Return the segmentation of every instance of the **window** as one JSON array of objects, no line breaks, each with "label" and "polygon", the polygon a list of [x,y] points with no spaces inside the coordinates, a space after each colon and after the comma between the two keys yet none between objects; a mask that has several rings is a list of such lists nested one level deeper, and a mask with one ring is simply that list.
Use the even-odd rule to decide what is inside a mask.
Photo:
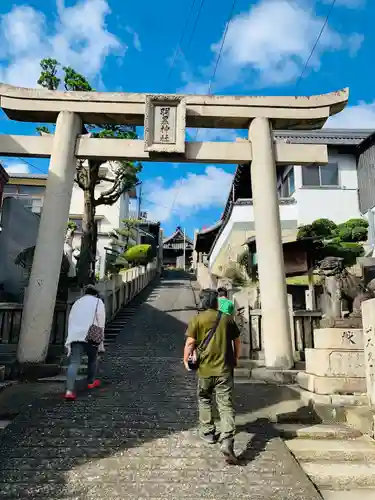
[{"label": "window", "polygon": [[338,163],[328,163],[327,165],[321,166],[302,166],[302,182],[303,186],[308,187],[318,187],[339,186],[338,169]]},{"label": "window", "polygon": [[4,198],[7,194],[9,196],[16,195],[18,191],[17,189],[17,186],[13,185],[5,185],[3,189]]},{"label": "window", "polygon": [[294,171],[294,167],[292,167],[289,173],[287,179],[288,177],[289,192],[289,196],[290,196],[294,193],[295,189],[295,182]]},{"label": "window", "polygon": [[291,168],[286,176],[283,180],[280,191],[280,197],[284,198],[288,198],[289,197],[294,193],[295,189],[294,168]]}]

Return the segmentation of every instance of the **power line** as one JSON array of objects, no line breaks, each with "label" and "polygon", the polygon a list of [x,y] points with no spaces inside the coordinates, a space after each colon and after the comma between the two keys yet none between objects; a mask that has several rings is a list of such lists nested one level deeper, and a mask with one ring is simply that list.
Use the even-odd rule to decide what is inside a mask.
[{"label": "power line", "polygon": [[17,157],[17,159],[21,160],[22,162],[39,171],[43,174],[45,175],[49,175],[47,173],[43,171],[38,167],[35,166],[35,165],[21,157]]},{"label": "power line", "polygon": [[188,42],[186,49],[186,51],[188,51],[190,47],[196,31],[204,5],[206,0],[201,0],[201,2],[198,9],[198,13],[194,24],[193,29]]},{"label": "power line", "polygon": [[174,56],[170,70],[168,75],[167,82],[168,82],[170,78],[176,63],[179,52],[180,52],[182,43],[184,38],[186,34],[189,23],[196,1],[197,0],[192,0],[192,1],[185,25],[183,30],[181,36],[180,40],[177,46],[175,51]]},{"label": "power line", "polygon": [[301,81],[313,54],[319,42],[322,35],[327,24],[336,2],[336,0],[333,0],[330,7],[317,38],[308,57],[301,73],[297,81],[296,85],[296,89],[298,88]]},{"label": "power line", "polygon": [[[237,0],[233,0],[231,10],[227,21],[222,40],[217,59],[214,68],[213,74],[211,78],[209,83],[208,94],[209,96],[212,92],[212,86],[215,79],[221,58],[223,51],[230,24],[231,24],[233,18]],[[199,130],[197,127],[197,131],[195,135],[195,141],[197,140],[198,132],[199,134]]]},{"label": "power line", "polygon": [[212,85],[215,79],[218,68],[221,58],[226,39],[228,33],[229,27],[233,18],[234,12],[236,5],[237,0],[233,0],[231,9],[229,17],[227,22],[219,52],[216,62],[212,78],[211,78],[208,91],[208,94],[211,94],[212,89]]}]

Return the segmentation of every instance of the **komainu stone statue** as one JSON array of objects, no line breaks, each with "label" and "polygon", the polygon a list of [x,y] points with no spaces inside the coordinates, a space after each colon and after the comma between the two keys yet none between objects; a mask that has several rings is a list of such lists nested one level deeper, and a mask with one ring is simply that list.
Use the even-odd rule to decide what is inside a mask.
[{"label": "komainu stone statue", "polygon": [[[370,281],[366,286],[363,279],[358,277],[351,273],[345,268],[343,258],[337,257],[327,257],[318,264],[317,269],[319,275],[323,277],[323,293],[322,304],[323,316],[321,322],[321,327],[362,328],[361,306],[362,302],[375,297],[375,280]],[[344,319],[342,316],[342,301],[346,301],[349,314]]]}]

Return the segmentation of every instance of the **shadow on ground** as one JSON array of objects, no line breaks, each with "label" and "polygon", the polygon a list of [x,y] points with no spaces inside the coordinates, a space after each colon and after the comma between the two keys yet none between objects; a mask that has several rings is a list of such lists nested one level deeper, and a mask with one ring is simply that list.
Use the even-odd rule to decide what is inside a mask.
[{"label": "shadow on ground", "polygon": [[[242,476],[225,467],[216,448],[208,450],[202,447],[194,432],[197,420],[195,378],[183,369],[181,358],[187,321],[195,314],[191,289],[181,273],[165,274],[165,279],[144,291],[139,299],[144,301],[104,358],[101,369],[103,388],[93,395],[83,392],[74,404],[65,403],[58,394],[50,394],[36,400],[7,427],[0,442],[0,499],[48,499],[52,500],[136,498],[200,498],[191,494],[192,482],[201,485],[207,480],[211,498],[219,498],[222,485],[233,480],[237,490],[233,491],[234,497],[242,494],[241,498],[267,499],[271,496],[256,496],[247,484],[242,486]],[[274,428],[269,419],[273,407],[285,398],[285,394],[276,386],[249,383],[238,384],[236,391],[238,430],[245,439],[240,455],[243,465],[252,466],[247,475],[254,481],[264,473],[268,478],[265,484],[272,484],[270,477],[282,477],[283,485],[299,485],[300,496],[287,495],[298,500],[316,498],[309,484],[290,455],[282,455]],[[260,495],[267,495],[264,486],[259,486]],[[272,467],[272,476],[267,476],[267,467]],[[272,496],[272,500],[286,499],[282,496]]]}]

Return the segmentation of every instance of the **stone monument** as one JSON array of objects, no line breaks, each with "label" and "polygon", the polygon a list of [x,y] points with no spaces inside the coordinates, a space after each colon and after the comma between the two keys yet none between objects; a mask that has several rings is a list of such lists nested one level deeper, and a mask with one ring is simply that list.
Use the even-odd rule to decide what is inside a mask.
[{"label": "stone monument", "polygon": [[[362,319],[361,306],[362,302],[375,297],[375,278],[366,284],[364,278],[356,276],[347,270],[344,265],[344,259],[337,257],[327,257],[318,264],[318,274],[323,277],[323,290],[322,305],[323,315],[320,326],[324,328],[362,328]],[[349,313],[346,317],[342,317],[342,303],[344,300],[347,304]]]},{"label": "stone monument", "polygon": [[[321,328],[314,330],[314,348],[304,350],[306,363],[305,372],[300,372],[297,377],[297,381],[302,388],[319,395],[325,395],[332,399],[326,402],[336,403],[339,395],[341,402],[358,402],[366,392],[365,359],[361,304],[374,297],[375,287],[375,280],[371,280],[366,286],[364,279],[349,272],[344,266],[343,259],[336,257],[328,257],[319,263],[318,272],[324,278],[323,287],[324,291],[322,303],[323,317],[320,324]],[[347,302],[349,313],[343,318],[342,311],[342,300]]]}]

